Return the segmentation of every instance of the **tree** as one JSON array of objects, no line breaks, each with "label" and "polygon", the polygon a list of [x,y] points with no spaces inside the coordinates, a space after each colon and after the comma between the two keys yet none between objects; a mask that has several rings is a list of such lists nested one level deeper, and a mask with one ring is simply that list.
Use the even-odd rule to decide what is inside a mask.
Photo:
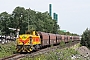
[{"label": "tree", "polygon": [[0,27],[1,31],[5,32],[7,32],[3,34],[9,34],[11,32],[15,32],[8,29],[10,26],[10,28],[14,28],[18,29],[19,27],[20,31],[20,34],[26,33],[24,32],[28,30],[28,29],[33,30],[46,32],[51,33],[57,33],[58,28],[59,30],[59,25],[57,25],[57,22],[51,18],[48,12],[43,12],[45,13],[35,11],[30,9],[31,8],[27,9],[23,8],[25,7],[18,7],[20,6],[16,7],[13,11],[12,14],[8,14],[7,12],[2,12],[0,15]]},{"label": "tree", "polygon": [[10,14],[9,14],[6,12],[2,12],[0,15],[0,28],[2,33],[3,31],[3,34],[7,34],[10,33],[9,28],[8,30],[9,24],[9,20]]},{"label": "tree", "polygon": [[[19,28],[20,29],[20,33],[23,33],[25,29],[26,26],[24,22],[25,21],[27,20],[25,19],[24,18],[26,14],[26,11],[24,7],[16,7],[13,12],[12,14],[13,16],[13,24],[16,25],[12,27],[18,29]],[[24,24],[25,26],[23,29]]]},{"label": "tree", "polygon": [[87,28],[83,33],[82,36],[81,41],[81,45],[86,46],[90,48],[90,29]]}]

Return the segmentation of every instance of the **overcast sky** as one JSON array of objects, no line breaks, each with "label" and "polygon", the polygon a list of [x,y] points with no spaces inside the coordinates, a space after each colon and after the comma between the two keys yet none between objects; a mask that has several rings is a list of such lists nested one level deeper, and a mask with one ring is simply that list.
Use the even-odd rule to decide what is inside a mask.
[{"label": "overcast sky", "polygon": [[54,12],[58,14],[58,23],[60,27],[60,29],[69,31],[73,33],[82,34],[83,32],[87,27],[90,28],[90,0],[0,0],[0,13],[5,11],[9,13],[13,13],[11,12],[13,11],[15,7],[20,6],[26,8],[26,9],[29,8],[33,10],[38,11],[45,12],[49,10],[49,4],[52,4],[52,8],[53,12],[52,10],[53,14]]}]

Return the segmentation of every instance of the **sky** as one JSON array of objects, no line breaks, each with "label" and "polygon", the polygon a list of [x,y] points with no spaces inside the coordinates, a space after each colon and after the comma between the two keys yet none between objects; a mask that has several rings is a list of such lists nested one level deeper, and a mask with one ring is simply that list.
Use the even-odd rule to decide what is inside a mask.
[{"label": "sky", "polygon": [[31,9],[37,11],[44,12],[49,11],[49,4],[52,4],[52,13],[54,13],[54,12],[58,14],[58,25],[59,25],[61,30],[65,30],[70,32],[73,33],[82,34],[83,32],[83,30],[84,32],[86,28],[90,28],[90,0],[0,0],[0,13],[1,13],[5,11],[11,14],[12,12],[15,8],[16,7],[18,6],[23,7],[26,9],[30,8]]}]

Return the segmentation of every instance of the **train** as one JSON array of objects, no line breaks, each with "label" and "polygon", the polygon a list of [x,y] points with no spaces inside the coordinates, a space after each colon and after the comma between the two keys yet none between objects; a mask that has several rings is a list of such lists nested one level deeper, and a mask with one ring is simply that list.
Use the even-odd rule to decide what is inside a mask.
[{"label": "train", "polygon": [[47,33],[39,31],[30,31],[32,32],[28,32],[24,34],[20,35],[19,36],[16,40],[16,51],[19,52],[30,52],[34,50],[37,50],[45,46],[55,45],[56,44],[60,44],[61,40],[62,41],[66,43],[70,41],[73,41],[71,42],[80,40],[80,37],[79,36],[75,36],[63,35],[57,34]]}]

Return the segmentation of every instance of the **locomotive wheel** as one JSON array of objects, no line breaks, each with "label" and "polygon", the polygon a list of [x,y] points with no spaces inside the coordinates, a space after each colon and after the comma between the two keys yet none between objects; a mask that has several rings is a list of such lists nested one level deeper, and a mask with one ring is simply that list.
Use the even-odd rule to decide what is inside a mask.
[{"label": "locomotive wheel", "polygon": [[40,48],[40,45],[36,45],[35,48],[37,50],[41,49]]}]

